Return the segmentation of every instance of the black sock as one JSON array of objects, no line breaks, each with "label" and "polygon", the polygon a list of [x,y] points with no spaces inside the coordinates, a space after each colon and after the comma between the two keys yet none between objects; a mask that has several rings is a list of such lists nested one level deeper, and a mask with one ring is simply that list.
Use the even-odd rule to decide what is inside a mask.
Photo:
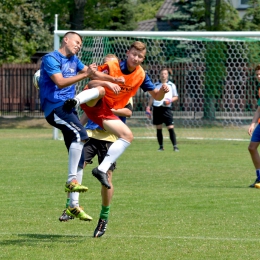
[{"label": "black sock", "polygon": [[157,139],[161,149],[162,147],[163,149],[163,140],[162,129],[157,129]]},{"label": "black sock", "polygon": [[177,146],[176,136],[173,127],[172,129],[168,129],[169,133],[169,136],[171,141],[173,145],[173,146]]}]

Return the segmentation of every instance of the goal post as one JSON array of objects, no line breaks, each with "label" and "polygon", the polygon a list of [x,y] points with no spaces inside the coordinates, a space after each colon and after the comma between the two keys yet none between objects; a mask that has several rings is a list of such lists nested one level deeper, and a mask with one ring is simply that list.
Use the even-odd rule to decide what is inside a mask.
[{"label": "goal post", "polygon": [[[126,53],[131,43],[137,40],[144,42],[147,47],[147,53],[142,66],[154,83],[159,79],[160,68],[167,67],[170,73],[170,80],[176,84],[180,100],[173,104],[173,119],[178,138],[240,138],[248,140],[246,129],[251,121],[257,106],[258,82],[256,81],[254,69],[256,65],[260,60],[260,32],[152,32],[130,31],[75,31],[83,37],[83,44],[78,56],[87,65],[94,63],[101,64],[105,55],[112,52],[121,60],[126,59]],[[145,108],[148,102],[149,94],[144,92],[140,88],[133,100],[134,104],[133,116],[127,122],[136,137],[155,137],[155,131],[150,120],[145,116]],[[59,41],[67,31],[63,30],[54,30],[55,41]],[[82,90],[87,81],[77,83],[77,93]],[[54,44],[58,46],[59,42]]]}]

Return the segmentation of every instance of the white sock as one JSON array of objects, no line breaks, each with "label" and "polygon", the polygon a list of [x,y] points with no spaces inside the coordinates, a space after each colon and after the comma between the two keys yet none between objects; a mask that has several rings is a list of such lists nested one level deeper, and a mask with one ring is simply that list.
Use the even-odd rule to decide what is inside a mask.
[{"label": "white sock", "polygon": [[79,104],[83,104],[86,103],[91,100],[99,97],[99,92],[97,88],[91,88],[93,89],[88,89],[83,91],[76,96],[75,98]]},{"label": "white sock", "polygon": [[78,164],[81,157],[82,150],[84,146],[84,143],[82,142],[72,142],[69,149],[69,161],[68,178],[68,183],[72,181],[73,179],[77,179],[77,176]]},{"label": "white sock", "polygon": [[79,192],[71,192],[70,195],[70,207],[75,208],[73,207],[78,207],[79,205]]},{"label": "white sock", "polygon": [[[77,192],[71,192],[70,195],[70,207],[75,208],[73,207],[78,207],[79,205],[79,193]],[[77,176],[76,178],[79,184],[83,183],[82,182],[83,176],[83,169],[79,167],[77,169]]]},{"label": "white sock", "polygon": [[114,142],[110,147],[107,153],[107,154],[102,162],[98,167],[99,170],[103,172],[107,172],[111,165],[112,164],[121,156],[126,149],[131,143],[121,138],[120,138]]},{"label": "white sock", "polygon": [[81,184],[82,184],[83,174],[83,169],[79,167],[78,166],[77,173],[77,177],[76,178],[78,183]]}]

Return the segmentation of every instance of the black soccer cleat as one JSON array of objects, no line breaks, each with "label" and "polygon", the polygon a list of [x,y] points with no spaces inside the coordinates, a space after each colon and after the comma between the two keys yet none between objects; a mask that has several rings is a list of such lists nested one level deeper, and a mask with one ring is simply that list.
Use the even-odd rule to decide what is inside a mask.
[{"label": "black soccer cleat", "polygon": [[94,237],[102,237],[100,236],[104,235],[105,232],[107,227],[108,221],[108,220],[99,219],[98,224],[94,232],[93,238]]},{"label": "black soccer cleat", "polygon": [[101,171],[100,171],[97,167],[93,169],[92,172],[93,176],[97,178],[101,183],[104,186],[108,189],[111,189],[111,187],[108,181],[108,177],[107,173],[105,173]]},{"label": "black soccer cleat", "polygon": [[255,188],[255,184],[260,184],[260,180],[259,182],[258,178],[256,178],[255,182],[248,186],[251,188]]},{"label": "black soccer cleat", "polygon": [[64,110],[69,112],[70,111],[77,106],[78,103],[76,99],[69,99],[65,101],[63,107]]},{"label": "black soccer cleat", "polygon": [[179,152],[179,150],[177,146],[174,146],[173,150],[176,152]]}]

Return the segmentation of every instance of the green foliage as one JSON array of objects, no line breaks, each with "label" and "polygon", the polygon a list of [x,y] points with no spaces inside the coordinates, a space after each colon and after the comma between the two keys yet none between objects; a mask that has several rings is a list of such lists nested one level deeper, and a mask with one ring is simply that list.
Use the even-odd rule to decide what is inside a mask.
[{"label": "green foliage", "polygon": [[204,9],[203,0],[187,0],[189,1],[183,0],[179,0],[181,1],[174,2],[173,4],[176,9],[176,11],[172,14],[167,15],[167,17],[162,19],[165,20],[174,20],[179,22],[179,24],[174,27],[173,26],[173,30],[187,31],[202,30],[205,28],[204,13]]},{"label": "green foliage", "polygon": [[210,119],[215,117],[215,106],[216,102],[220,97],[222,93],[223,84],[226,77],[226,65],[225,67],[227,47],[225,42],[216,42],[212,41],[206,43],[205,58],[205,67],[206,69],[204,75],[204,87],[205,85],[204,94],[205,99],[204,112],[204,118]]},{"label": "green foliage", "polygon": [[246,10],[246,12],[244,16],[239,24],[239,29],[243,31],[259,31],[260,29],[260,0],[249,0],[248,3],[250,7]]},{"label": "green foliage", "polygon": [[220,15],[220,22],[218,25],[218,31],[235,31],[239,30],[239,24],[241,20],[241,19],[237,10],[231,5],[225,1],[223,1],[221,2]]},{"label": "green foliage", "polygon": [[134,17],[135,21],[138,22],[145,20],[152,19],[156,17],[156,14],[162,5],[164,1],[165,0],[148,0],[140,1],[141,0],[137,1],[135,8]]},{"label": "green foliage", "polygon": [[98,1],[92,0],[87,3],[86,8],[85,26],[84,27],[88,30],[132,30],[137,27],[134,19],[135,6],[132,4],[130,0],[123,1],[117,0],[112,1],[106,0]]},{"label": "green foliage", "polygon": [[30,63],[30,57],[38,50],[44,51],[50,49],[53,41],[51,35],[43,22],[43,14],[39,10],[39,5],[35,2],[20,0],[14,0],[10,1],[3,1],[0,5],[0,64],[7,63]]},{"label": "green foliage", "polygon": [[[223,0],[221,1],[220,10],[220,18],[218,23],[214,25],[215,13],[215,7],[216,1],[209,1],[210,6],[207,7],[211,12],[207,14],[205,10],[206,5],[204,0],[181,0],[173,4],[178,10],[172,14],[168,15],[164,20],[172,20],[177,21],[180,23],[174,27],[173,26],[173,30],[186,31],[206,31],[204,30],[213,31],[232,31],[236,30],[240,21],[239,15],[236,9],[233,8],[230,4]],[[206,19],[210,19],[210,25],[206,25]]]}]

